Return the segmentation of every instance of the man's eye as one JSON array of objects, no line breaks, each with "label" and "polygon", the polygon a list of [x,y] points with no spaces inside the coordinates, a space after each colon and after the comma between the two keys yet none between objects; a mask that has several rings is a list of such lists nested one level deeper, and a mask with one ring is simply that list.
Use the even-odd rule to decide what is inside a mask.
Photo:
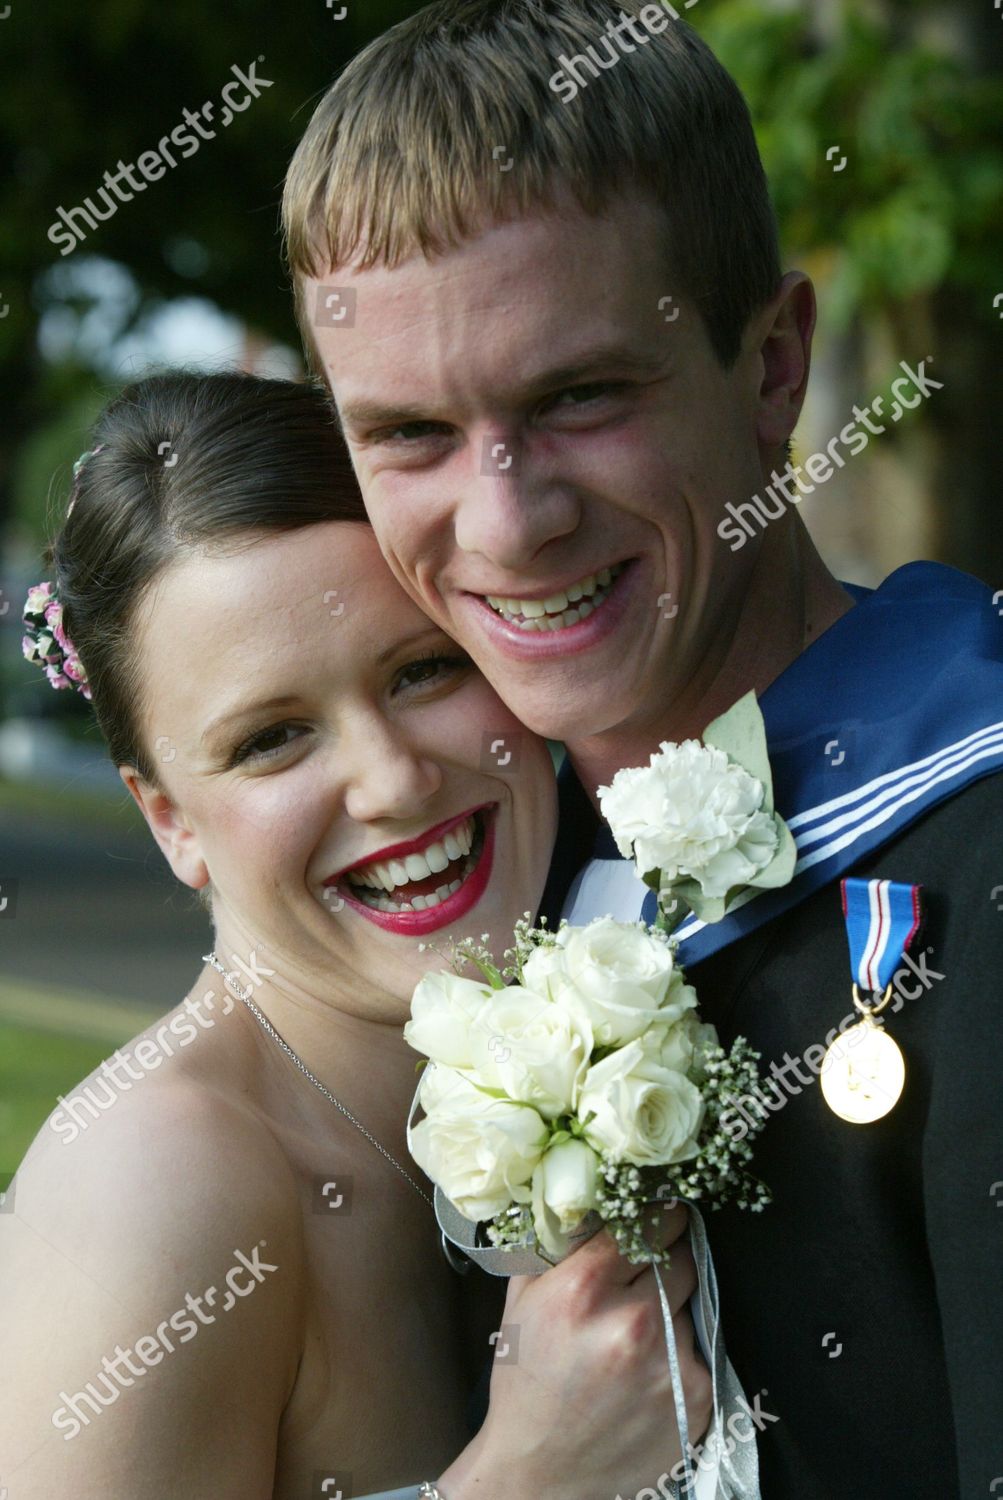
[{"label": "man's eye", "polygon": [[572,408],[586,405],[593,401],[622,391],[624,386],[611,382],[605,382],[573,387],[561,392],[554,400],[552,404],[555,408],[563,406]]},{"label": "man's eye", "polygon": [[290,734],[297,735],[302,732],[302,726],[288,723],[282,723],[256,732],[235,749],[228,763],[230,768],[249,760],[267,760],[280,753],[291,743]]}]

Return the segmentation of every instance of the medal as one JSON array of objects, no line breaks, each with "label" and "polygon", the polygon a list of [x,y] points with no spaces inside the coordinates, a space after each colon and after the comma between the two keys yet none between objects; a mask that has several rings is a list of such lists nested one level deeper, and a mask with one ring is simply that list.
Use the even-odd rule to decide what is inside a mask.
[{"label": "medal", "polygon": [[890,1000],[892,988],[889,984],[882,1000],[875,1006],[867,1006],[860,1000],[858,988],[854,983],[854,1002],[864,1019],[837,1038],[827,1050],[822,1063],[820,1083],[826,1102],[835,1114],[850,1123],[870,1123],[881,1118],[891,1110],[900,1096],[905,1082],[905,1064],[900,1048],[875,1016]]},{"label": "medal", "polygon": [[[825,1102],[836,1115],[851,1123],[868,1124],[887,1116],[902,1094],[905,1080],[905,1064],[901,1050],[878,1017],[892,999],[892,977],[920,925],[920,887],[897,882],[845,879],[840,883],[854,979],[852,1001],[862,1020],[842,1032],[827,1049],[822,1063],[820,1082]],[[862,1000],[861,988],[875,995],[883,992],[880,999]]]}]

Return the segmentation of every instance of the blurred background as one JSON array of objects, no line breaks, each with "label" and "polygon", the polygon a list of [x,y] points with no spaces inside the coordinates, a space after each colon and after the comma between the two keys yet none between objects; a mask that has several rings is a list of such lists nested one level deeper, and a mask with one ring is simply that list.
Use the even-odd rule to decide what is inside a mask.
[{"label": "blurred background", "polygon": [[[0,393],[0,1192],[57,1097],[158,1013],[176,1004],[199,971],[210,928],[192,895],[175,884],[104,755],[86,704],[77,693],[55,693],[21,657],[20,614],[27,586],[45,575],[39,556],[96,412],[122,384],[169,362],[298,377],[302,365],[279,248],[278,206],[285,167],[317,99],[349,56],[386,27],[421,7],[402,0],[304,0],[288,5],[238,0],[224,12],[187,0],[157,6],[133,0],[0,0]],[[777,205],[786,265],[805,268],[819,287],[820,321],[809,400],[796,444],[799,459],[827,445],[860,406],[887,392],[902,360],[927,368],[945,387],[876,439],[801,507],[836,575],[871,585],[911,558],[937,558],[1003,585],[1003,526],[998,522],[996,440],[1003,327],[1003,0],[688,0],[675,5],[712,45],[747,93]],[[47,232],[100,186],[104,172],[141,155],[251,63],[270,85],[210,141],[110,216],[64,257]]]}]

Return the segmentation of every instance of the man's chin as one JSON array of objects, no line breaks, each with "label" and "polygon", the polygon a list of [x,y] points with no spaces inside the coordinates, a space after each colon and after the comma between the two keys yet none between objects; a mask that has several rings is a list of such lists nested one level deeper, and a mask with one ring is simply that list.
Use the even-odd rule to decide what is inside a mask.
[{"label": "man's chin", "polygon": [[[553,691],[549,693],[545,682],[520,683],[511,671],[499,673],[493,670],[484,672],[494,690],[523,726],[532,733],[544,739],[572,745],[616,730],[621,720],[619,699],[622,695],[622,682],[610,686],[609,693],[601,687],[586,686],[577,691],[569,690],[568,685],[559,683],[553,671],[540,675],[550,680]],[[623,704],[623,718],[627,718],[627,706]]]}]

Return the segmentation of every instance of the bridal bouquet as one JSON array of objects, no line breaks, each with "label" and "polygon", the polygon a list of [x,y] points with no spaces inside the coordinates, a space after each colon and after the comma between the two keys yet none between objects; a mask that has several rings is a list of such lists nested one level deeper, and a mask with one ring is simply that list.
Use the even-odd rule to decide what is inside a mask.
[{"label": "bridal bouquet", "polygon": [[758,1056],[743,1038],[722,1049],[714,1027],[699,1020],[696,991],[685,980],[670,931],[686,906],[709,921],[718,920],[752,888],[780,885],[792,878],[794,839],[774,810],[763,722],[751,693],[705,732],[703,743],[663,744],[648,768],[624,770],[600,791],[602,808],[620,848],[659,896],[659,920],[654,927],[601,917],[580,928],[563,922],[556,933],[522,920],[500,968],[486,947],[470,940],[452,947],[453,971],[430,973],[417,985],[404,1037],[429,1060],[417,1096],[425,1117],[409,1133],[413,1157],[465,1219],[486,1225],[487,1240],[497,1248],[534,1248],[545,1259],[560,1258],[590,1215],[597,1215],[632,1262],[668,1258],[647,1244],[644,1209],[654,1201],[678,1198],[714,1208],[730,1200],[756,1212],[769,1201],[769,1190],[747,1171],[755,1129],[738,1142],[719,1123],[729,1100],[756,1089]]},{"label": "bridal bouquet", "polygon": [[644,1206],[655,1199],[680,1198],[761,1208],[768,1199],[766,1189],[744,1170],[751,1153],[750,1137],[736,1141],[718,1125],[728,1097],[750,1091],[757,1084],[756,1056],[741,1038],[726,1054],[712,1026],[700,1023],[695,992],[675,961],[671,940],[659,931],[602,917],[579,929],[563,923],[557,933],[531,927],[528,917],[519,923],[506,968],[496,968],[488,951],[469,941],[455,946],[455,960],[480,969],[481,982],[455,973],[428,974],[417,987],[404,1037],[435,1064],[424,1073],[418,1097],[425,1116],[411,1131],[413,1157],[465,1219],[487,1224],[487,1238],[495,1247],[533,1247],[547,1259],[568,1253],[570,1236],[592,1212],[604,1221],[625,1254],[637,1262],[657,1255],[644,1240]]}]

